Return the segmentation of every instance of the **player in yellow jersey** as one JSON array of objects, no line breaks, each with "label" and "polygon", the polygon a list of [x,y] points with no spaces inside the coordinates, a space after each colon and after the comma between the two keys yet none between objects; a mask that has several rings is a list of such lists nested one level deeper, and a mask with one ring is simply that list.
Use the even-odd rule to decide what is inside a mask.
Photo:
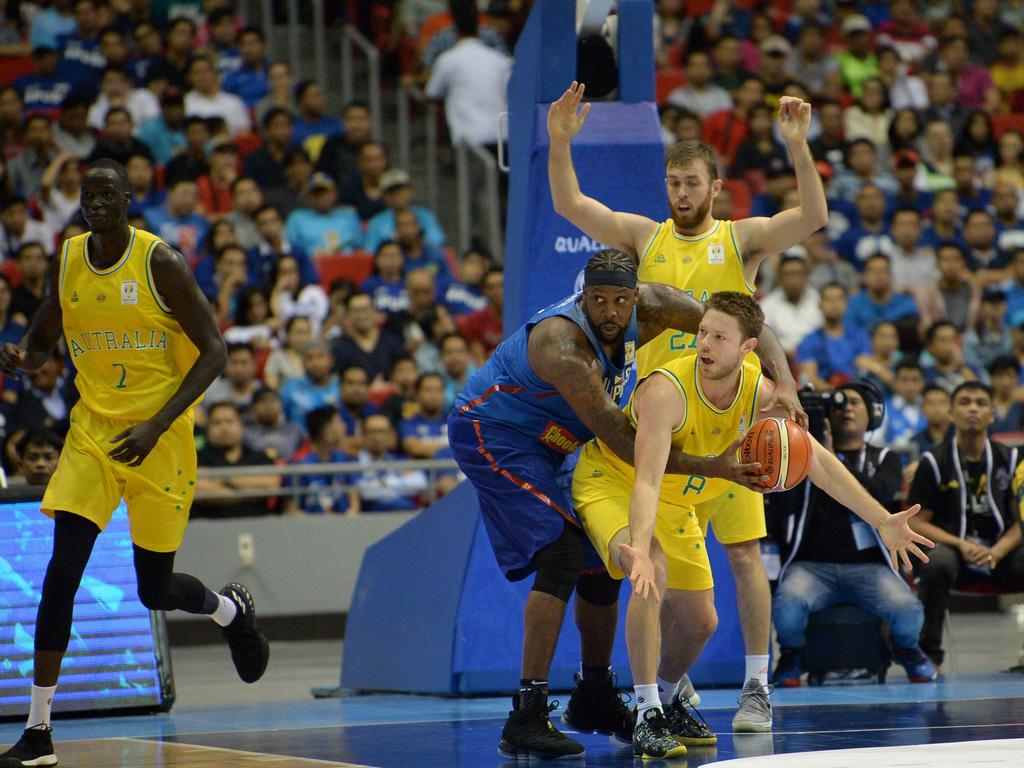
[{"label": "player in yellow jersey", "polygon": [[[629,576],[635,588],[627,610],[626,635],[639,712],[634,740],[635,751],[659,721],[683,743],[709,743],[705,734],[696,733],[695,721],[674,689],[676,683],[696,659],[717,625],[710,567],[693,508],[695,501],[729,492],[729,483],[702,477],[665,474],[665,459],[671,449],[701,455],[718,455],[729,448],[757,416],[761,403],[771,396],[774,384],[761,376],[759,367],[743,360],[754,349],[763,326],[763,312],[751,297],[735,291],[712,294],[697,332],[696,355],[673,360],[656,369],[639,383],[625,410],[636,427],[635,470],[595,438],[584,447],[572,481],[574,501],[586,531],[613,577]],[[917,544],[933,546],[929,540],[911,530],[907,520],[920,509],[918,505],[892,516],[858,483],[835,456],[812,440],[811,480],[825,492],[878,529],[891,554],[909,567],[909,552],[927,561]],[[761,684],[757,678],[747,680],[741,699],[754,698]],[[770,704],[765,712],[767,725],[755,730],[770,731]],[[779,407],[769,415],[784,415]]]},{"label": "player in yellow jersey", "polygon": [[34,679],[27,727],[18,743],[0,756],[1,766],[48,766],[57,764],[51,739],[50,712],[61,665],[69,641],[74,599],[95,541],[122,498],[127,501],[139,598],[151,610],[176,610],[209,615],[223,629],[237,673],[245,682],[256,682],[266,669],[270,648],[255,623],[252,597],[244,586],[231,582],[216,595],[193,576],[173,572],[173,560],[184,534],[196,481],[196,454],[193,439],[193,407],[226,364],[225,345],[210,308],[183,257],[152,234],[128,226],[127,213],[132,196],[124,166],[110,160],[98,160],[83,174],[80,207],[91,231],[68,240],[50,266],[43,300],[20,344],[0,347],[0,373],[10,376],[39,369],[63,336],[76,368],[80,401],[71,411],[71,428],[42,502],[42,511],[55,519],[53,549],[42,590],[35,631]]},{"label": "player in yellow jersey", "polygon": [[[700,141],[682,142],[667,150],[665,180],[670,216],[660,223],[641,215],[614,211],[581,192],[572,163],[570,143],[582,126],[590,105],[581,103],[585,86],[574,83],[549,109],[549,178],[554,208],[591,238],[637,257],[640,280],[667,283],[705,301],[714,291],[731,290],[752,294],[758,266],[766,256],[779,253],[803,240],[827,223],[827,206],[822,184],[806,141],[811,115],[810,105],[795,97],[782,97],[779,110],[780,129],[793,161],[801,205],[770,217],[749,218],[733,222],[715,220],[711,214],[712,202],[721,189],[714,150]],[[759,494],[737,487],[731,497],[719,497],[714,504],[696,508],[706,534],[709,519],[719,541],[724,545],[736,581],[738,610],[746,649],[747,680],[752,674],[762,680],[766,698],[771,617],[770,592],[760,553],[759,539],[766,535],[763,500]],[[637,356],[639,377],[678,356],[693,353],[694,337],[668,331]],[[806,423],[789,370],[767,370],[776,385],[775,397],[791,417]],[[740,710],[734,724],[740,729],[757,714]]]}]

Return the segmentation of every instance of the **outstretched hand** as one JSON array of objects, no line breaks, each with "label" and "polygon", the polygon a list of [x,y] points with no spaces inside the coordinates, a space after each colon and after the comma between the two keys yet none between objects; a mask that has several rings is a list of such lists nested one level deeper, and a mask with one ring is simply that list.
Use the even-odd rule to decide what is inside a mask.
[{"label": "outstretched hand", "polygon": [[557,101],[553,102],[548,110],[547,125],[551,141],[571,141],[579,132],[591,107],[590,103],[583,104],[582,108],[579,107],[585,91],[585,84],[573,82]]},{"label": "outstretched hand", "polygon": [[879,526],[879,533],[889,552],[895,567],[899,568],[901,564],[908,569],[912,567],[908,552],[913,554],[921,561],[927,563],[930,559],[916,544],[921,544],[929,548],[934,547],[934,542],[912,530],[909,525],[909,518],[917,514],[921,508],[918,503],[911,507],[898,513],[892,515]]}]

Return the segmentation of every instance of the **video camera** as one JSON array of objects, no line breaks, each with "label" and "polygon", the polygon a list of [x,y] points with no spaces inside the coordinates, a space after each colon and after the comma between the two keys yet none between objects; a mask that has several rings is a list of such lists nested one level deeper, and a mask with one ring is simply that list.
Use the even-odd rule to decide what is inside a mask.
[{"label": "video camera", "polygon": [[833,413],[843,410],[846,406],[847,400],[846,394],[840,390],[815,390],[806,386],[798,392],[800,403],[808,417],[808,430],[811,435],[820,442],[824,439],[825,420]]}]

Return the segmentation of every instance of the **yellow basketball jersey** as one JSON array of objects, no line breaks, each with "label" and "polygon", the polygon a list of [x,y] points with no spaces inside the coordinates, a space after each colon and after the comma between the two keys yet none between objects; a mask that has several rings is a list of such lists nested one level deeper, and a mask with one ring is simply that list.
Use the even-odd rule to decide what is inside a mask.
[{"label": "yellow basketball jersey", "polygon": [[198,357],[198,352],[155,289],[150,270],[150,260],[153,250],[162,240],[150,233],[133,228],[126,251],[115,264],[103,270],[96,269],[89,260],[87,248],[89,233],[69,239],[61,252],[59,295],[65,337],[77,374],[76,382],[84,405],[97,414],[116,419],[145,420],[160,410],[178,388],[181,380]]},{"label": "yellow basketball jersey", "polygon": [[[685,404],[684,420],[673,429],[672,449],[692,455],[708,457],[722,455],[757,419],[759,394],[762,376],[759,365],[746,361],[742,364],[740,379],[735,399],[726,409],[718,409],[705,398],[700,387],[696,354],[671,361],[653,372],[666,375],[678,390]],[[695,505],[715,497],[726,491],[730,483],[726,480],[695,475],[666,474],[662,483],[660,497],[661,503],[676,505]],[[592,452],[595,446],[600,453],[599,462],[618,472],[632,487],[635,477],[634,468],[622,460],[610,449],[597,439],[586,446]],[[624,409],[635,428],[636,416],[633,407],[634,394]]]},{"label": "yellow basketball jersey", "polygon": [[[659,225],[639,260],[639,277],[641,281],[666,284],[686,292],[699,301],[705,301],[712,293],[720,291],[734,291],[753,294],[754,288],[744,278],[742,259],[732,221],[715,220],[711,229],[705,234],[695,237],[685,237],[676,233],[673,220],[669,219]],[[696,336],[672,330],[667,330],[637,351],[637,369],[640,378],[680,356],[694,354]]]}]

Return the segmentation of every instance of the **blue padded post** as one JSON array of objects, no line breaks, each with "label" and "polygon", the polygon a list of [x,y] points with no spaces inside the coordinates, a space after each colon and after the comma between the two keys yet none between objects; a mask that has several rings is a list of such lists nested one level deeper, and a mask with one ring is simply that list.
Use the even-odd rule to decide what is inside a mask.
[{"label": "blue padded post", "polygon": [[617,5],[618,26],[619,76],[619,100],[623,102],[653,102],[655,98],[654,77],[655,68],[652,30],[653,5],[651,0],[618,0]]}]

